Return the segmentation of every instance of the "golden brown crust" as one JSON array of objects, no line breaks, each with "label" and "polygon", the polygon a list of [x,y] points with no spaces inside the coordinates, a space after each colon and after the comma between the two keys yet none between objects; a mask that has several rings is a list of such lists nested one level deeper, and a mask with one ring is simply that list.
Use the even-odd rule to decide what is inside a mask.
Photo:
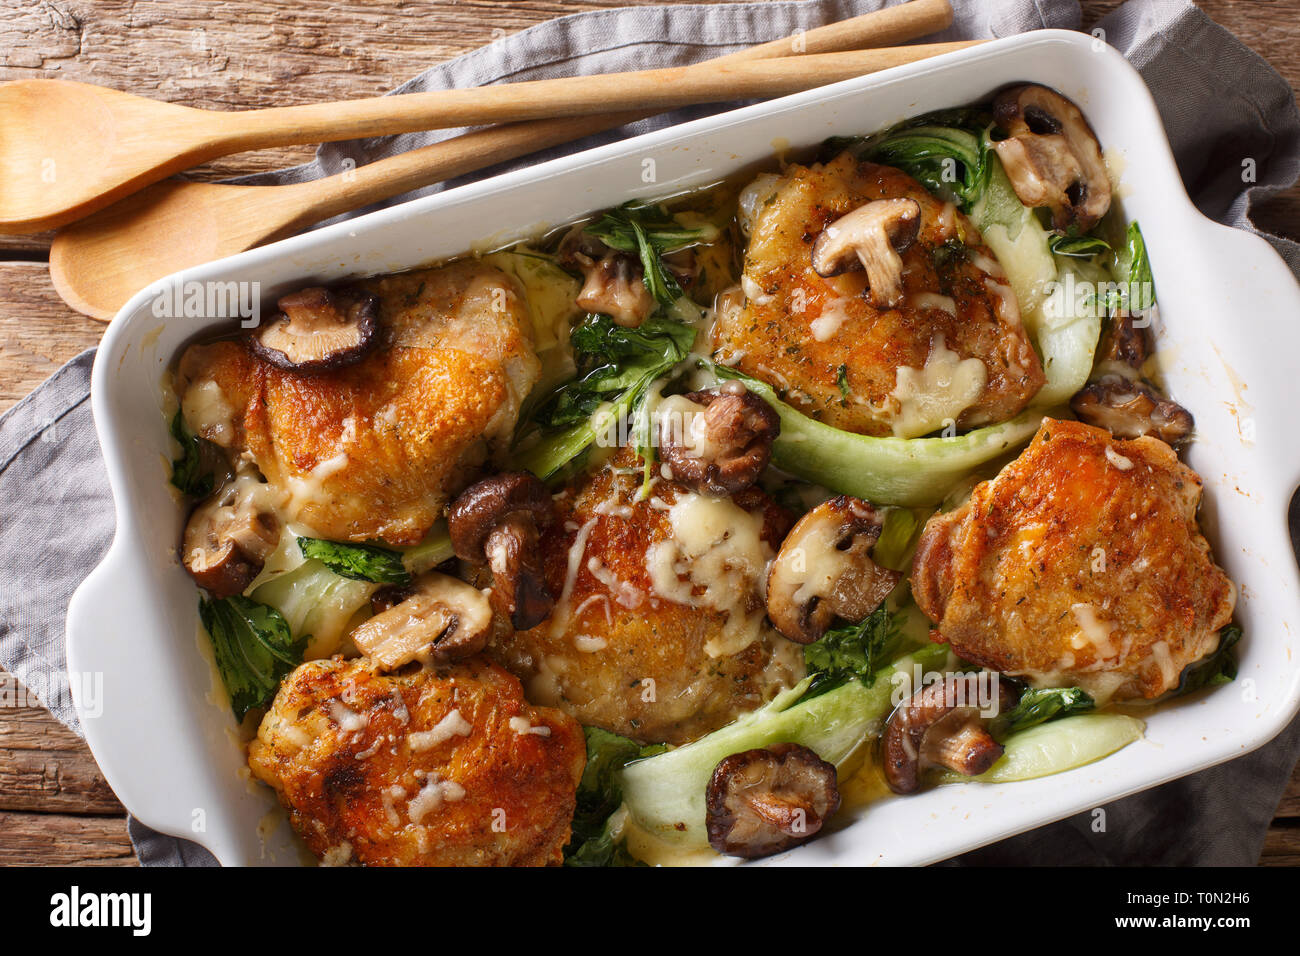
[{"label": "golden brown crust", "polygon": [[[938,335],[948,350],[983,361],[988,378],[981,394],[956,420],[962,428],[1009,419],[1025,407],[1046,379],[1023,326],[999,317],[998,296],[989,290],[984,273],[966,257],[935,252],[951,237],[964,235],[967,248],[996,263],[974,226],[960,213],[931,196],[918,182],[897,169],[854,160],[847,152],[824,165],[788,167],[778,192],[758,214],[744,269],[758,290],[748,290],[744,308],[720,311],[712,344],[717,358],[778,388],[786,399],[806,414],[837,428],[873,436],[891,434],[891,400],[900,367],[923,368]],[[827,225],[872,199],[913,198],[922,207],[919,238],[903,254],[905,302],[897,309],[877,309],[866,295],[862,270],[824,279],[812,269],[811,246]],[[920,307],[912,297],[921,292],[951,297],[957,314],[935,307]],[[833,302],[843,313],[815,335],[813,324]],[[844,368],[850,395],[840,392],[840,368]]]},{"label": "golden brown crust", "polygon": [[577,785],[586,762],[583,730],[564,713],[527,704],[517,679],[480,657],[437,671],[422,669],[381,676],[363,659],[310,661],[285,679],[249,750],[249,764],[256,776],[276,789],[296,831],[318,857],[367,865],[557,865],[569,836]]},{"label": "golden brown crust", "polygon": [[406,348],[378,351],[352,367],[308,377],[280,370],[254,357],[243,342],[224,341],[187,350],[187,362],[200,363],[237,410],[241,443],[234,451],[247,450],[271,485],[292,495],[289,513],[324,539],[360,541],[380,538],[398,546],[418,543],[440,516],[449,495],[463,486],[487,455],[482,432],[505,396],[501,372],[489,363],[461,352]]},{"label": "golden brown crust", "polygon": [[1059,686],[1075,684],[1105,696],[1154,698],[1176,686],[1182,669],[1217,648],[1218,631],[1232,619],[1235,589],[1215,560],[1195,520],[1202,482],[1164,443],[1154,439],[1116,440],[1103,430],[1077,422],[1046,419],[1030,446],[994,479],[977,485],[967,505],[929,520],[914,559],[912,585],[916,604],[936,623],[936,639],[948,640],[961,657],[1001,672]]},{"label": "golden brown crust", "polygon": [[[661,477],[647,500],[634,500],[641,480],[634,453],[624,448],[612,463],[574,481],[556,501],[556,520],[541,540],[548,589],[559,598],[564,592],[571,550],[585,527],[585,542],[570,594],[542,625],[521,633],[500,629],[489,652],[525,680],[530,698],[561,708],[581,721],[645,742],[684,743],[725,724],[762,703],[800,677],[786,641],[762,620],[755,640],[740,650],[711,656],[706,647],[722,637],[728,614],[708,607],[692,607],[657,595],[646,562],[648,548],[673,536],[666,510],[686,489]],[[775,551],[790,525],[790,516],[762,492],[752,487],[732,499],[742,510],[763,516],[762,540]],[[761,617],[763,604],[760,584],[744,597],[744,609]]]},{"label": "golden brown crust", "polygon": [[504,440],[512,431],[523,397],[535,382],[539,365],[532,349],[526,310],[508,277],[487,265],[471,261],[370,282],[380,300],[380,348],[355,365],[310,375],[284,371],[256,357],[243,339],[191,346],[181,358],[175,387],[183,402],[189,388],[214,385],[233,422],[218,435],[201,422],[190,422],[200,436],[217,440],[233,454],[248,453],[270,483],[287,497],[286,516],[309,527],[320,538],[350,541],[381,539],[395,545],[416,545],[489,456],[491,442]]}]

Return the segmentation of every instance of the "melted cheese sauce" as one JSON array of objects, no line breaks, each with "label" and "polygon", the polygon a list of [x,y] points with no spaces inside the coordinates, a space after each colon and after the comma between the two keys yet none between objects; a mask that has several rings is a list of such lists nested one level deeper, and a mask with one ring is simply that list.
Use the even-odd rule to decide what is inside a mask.
[{"label": "melted cheese sauce", "polygon": [[955,300],[951,297],[933,293],[914,293],[909,297],[912,307],[919,310],[928,309],[938,309],[956,317],[957,309]]},{"label": "melted cheese sauce", "polygon": [[1076,603],[1072,606],[1071,611],[1080,628],[1080,632],[1072,641],[1074,647],[1078,650],[1090,645],[1094,650],[1099,662],[1117,657],[1117,653],[1110,637],[1116,626],[1112,623],[1103,621],[1098,618],[1096,608],[1089,604]]},{"label": "melted cheese sauce", "polygon": [[667,510],[673,537],[653,544],[647,549],[646,563],[655,593],[667,600],[693,607],[707,608],[728,614],[721,635],[705,644],[705,651],[712,657],[734,655],[761,636],[765,614],[761,607],[753,612],[746,608],[753,596],[761,594],[774,552],[761,537],[764,521],[761,513],[749,513],[729,499],[685,493]]},{"label": "melted cheese sauce", "polygon": [[715,443],[711,441],[707,433],[706,420],[703,415],[706,410],[705,406],[694,402],[682,395],[675,395],[664,398],[655,411],[661,435],[684,451],[690,457],[716,459],[718,449]]},{"label": "melted cheese sauce", "polygon": [[181,403],[181,410],[184,419],[195,433],[212,442],[223,447],[231,447],[235,437],[234,409],[227,401],[224,393],[213,379],[196,380],[186,391]]},{"label": "melted cheese sauce", "polygon": [[990,279],[986,279],[984,284],[986,289],[994,298],[996,314],[1003,325],[1012,328],[1020,326],[1022,321],[1019,305],[1014,291],[1008,286],[996,282]]},{"label": "melted cheese sauce", "polygon": [[1127,471],[1133,468],[1133,464],[1132,460],[1114,450],[1114,448],[1108,445],[1105,449],[1105,458],[1120,471]]},{"label": "melted cheese sauce", "polygon": [[472,730],[472,726],[460,713],[458,709],[453,709],[436,725],[428,731],[410,733],[407,738],[410,749],[415,752],[422,752],[433,748],[457,736],[468,736]]},{"label": "melted cheese sauce", "polygon": [[983,362],[975,358],[961,359],[956,352],[947,348],[942,335],[937,335],[923,369],[901,366],[896,373],[896,386],[891,395],[899,407],[891,422],[895,437],[914,438],[933,432],[956,420],[964,410],[974,403],[983,391],[987,380],[987,370]]},{"label": "melted cheese sauce", "polygon": [[810,323],[810,330],[815,341],[820,342],[828,341],[837,334],[845,322],[849,320],[850,316],[847,310],[850,300],[845,297],[837,297],[828,301],[824,306],[819,316]]}]

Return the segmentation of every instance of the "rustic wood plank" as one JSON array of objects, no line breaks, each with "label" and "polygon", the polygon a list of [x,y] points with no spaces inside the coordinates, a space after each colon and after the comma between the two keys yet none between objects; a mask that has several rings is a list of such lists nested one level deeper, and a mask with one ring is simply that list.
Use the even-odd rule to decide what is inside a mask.
[{"label": "rustic wood plank", "polygon": [[7,410],[66,362],[84,350],[97,344],[105,326],[72,310],[61,301],[53,289],[46,265],[41,262],[0,262],[0,412]]},{"label": "rustic wood plank", "polygon": [[125,816],[74,816],[61,814],[0,812],[0,866],[138,866],[128,835]]},{"label": "rustic wood plank", "polygon": [[1289,782],[1288,786],[1280,802],[1275,816],[1279,818],[1290,818],[1300,820],[1300,764],[1298,764]]},{"label": "rustic wood plank", "polygon": [[0,671],[0,701],[5,709],[0,712],[0,811],[31,811],[88,814],[120,814],[124,811],[99,769],[84,741],[61,724],[11,675]]},{"label": "rustic wood plank", "polygon": [[90,814],[123,813],[123,808],[104,779],[88,749],[82,745],[76,749],[62,750],[11,750],[0,747],[0,811],[24,811]]},{"label": "rustic wood plank", "polygon": [[1275,824],[1268,832],[1259,863],[1260,866],[1300,867],[1300,826],[1295,822],[1289,822],[1284,825]]}]

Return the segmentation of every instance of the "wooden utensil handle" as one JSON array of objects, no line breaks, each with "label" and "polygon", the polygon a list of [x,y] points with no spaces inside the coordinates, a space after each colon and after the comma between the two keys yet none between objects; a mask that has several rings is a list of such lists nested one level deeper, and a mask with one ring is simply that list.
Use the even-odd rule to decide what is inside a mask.
[{"label": "wooden utensil handle", "polygon": [[[652,111],[632,111],[616,113],[529,121],[475,131],[370,163],[349,172],[286,187],[300,190],[309,204],[302,218],[285,231],[292,232],[322,220],[413,190],[637,121],[656,114]],[[951,25],[953,14],[949,0],[910,0],[904,3],[721,56],[708,62],[740,62],[786,56],[857,50],[903,43],[934,33]]]},{"label": "wooden utensil handle", "polygon": [[432,91],[352,101],[217,114],[223,151],[231,152],[295,144],[341,140],[422,130],[633,110],[660,111],[691,104],[784,95],[971,46],[969,41],[720,63],[711,61],[693,66],[588,77],[569,77],[459,90]]},{"label": "wooden utensil handle", "polygon": [[797,33],[787,37],[712,59],[712,63],[723,63],[732,61],[888,47],[905,43],[946,29],[953,23],[953,11],[949,0],[911,0],[901,4]]},{"label": "wooden utensil handle", "polygon": [[[402,193],[627,124],[655,115],[651,110],[522,122],[476,131],[371,163],[349,172],[299,184],[298,188],[310,196],[313,205],[295,227],[301,227]],[[949,0],[910,0],[904,3],[728,54],[708,62],[740,62],[794,55],[859,50],[908,42],[946,28],[954,18]]]}]

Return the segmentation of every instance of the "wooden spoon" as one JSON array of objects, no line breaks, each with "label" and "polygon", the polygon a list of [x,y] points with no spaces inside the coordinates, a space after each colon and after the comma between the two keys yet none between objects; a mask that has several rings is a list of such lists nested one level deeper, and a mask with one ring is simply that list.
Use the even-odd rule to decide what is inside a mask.
[{"label": "wooden spoon", "polygon": [[[73,309],[99,319],[109,319],[134,293],[162,277],[203,262],[231,255],[297,232],[314,223],[414,189],[640,119],[648,114],[637,112],[528,122],[478,131],[372,163],[351,171],[304,183],[276,186],[247,186],[170,181],[157,184],[57,233],[50,254],[50,272],[56,291]],[[953,15],[948,0],[915,0],[718,58],[722,62],[782,56],[796,51],[818,53],[864,45],[902,42],[948,26]]]},{"label": "wooden spoon", "polygon": [[[475,132],[312,182],[277,186],[244,186],[170,181],[156,184],[59,232],[50,251],[51,276],[56,290],[73,309],[96,318],[108,319],[138,290],[169,274],[199,263],[231,255],[295,233],[313,223],[432,183],[640,119],[648,114],[638,112],[529,122]],[[818,53],[905,42],[949,26],[953,12],[947,0],[914,0],[718,58],[715,62],[741,61],[803,53]]]},{"label": "wooden spoon", "polygon": [[162,103],[90,84],[53,80],[22,80],[0,86],[0,113],[7,121],[0,154],[0,232],[32,232],[68,223],[170,174],[223,155],[267,147],[359,138],[434,128],[472,126],[627,110],[659,111],[692,104],[783,95],[879,70],[954,47],[936,44],[928,48],[894,48],[721,63],[605,75],[598,81],[580,76],[465,89],[429,91],[351,101],[234,112],[214,112]]}]

